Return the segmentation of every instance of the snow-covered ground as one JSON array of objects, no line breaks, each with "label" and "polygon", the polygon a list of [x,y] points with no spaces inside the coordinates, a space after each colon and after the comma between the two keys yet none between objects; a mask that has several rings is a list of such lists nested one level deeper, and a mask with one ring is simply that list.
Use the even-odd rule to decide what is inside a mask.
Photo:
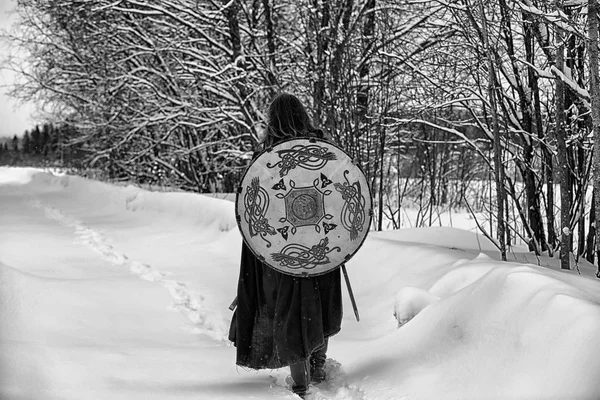
[{"label": "snow-covered ground", "polygon": [[[187,193],[156,193],[28,169],[0,168],[0,399],[294,399],[287,385],[288,370],[249,371],[235,367],[235,349],[225,340],[231,315],[228,307],[235,296],[241,238],[236,227],[232,201]],[[348,266],[362,321],[356,322],[347,294],[342,331],[330,341],[327,381],[312,389],[308,399],[600,399],[600,280],[593,278],[593,267],[579,264],[579,271],[563,272],[555,268],[556,261],[517,252],[510,255],[520,262],[500,263],[493,245],[474,231],[440,227],[373,232]]]}]

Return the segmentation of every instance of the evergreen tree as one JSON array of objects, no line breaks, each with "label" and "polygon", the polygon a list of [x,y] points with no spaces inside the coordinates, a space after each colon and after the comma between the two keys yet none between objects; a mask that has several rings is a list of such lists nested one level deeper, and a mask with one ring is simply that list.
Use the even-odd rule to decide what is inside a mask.
[{"label": "evergreen tree", "polygon": [[30,136],[28,131],[25,131],[22,141],[22,150],[23,154],[33,154],[33,144]]},{"label": "evergreen tree", "polygon": [[40,131],[38,126],[36,125],[35,129],[31,131],[32,152],[30,153],[35,154],[39,154],[41,153],[42,145],[42,135]]},{"label": "evergreen tree", "polygon": [[41,147],[41,151],[44,156],[48,156],[48,154],[52,151],[51,148],[52,124],[45,123],[43,126],[42,130]]},{"label": "evergreen tree", "polygon": [[18,153],[19,151],[19,140],[17,136],[15,134],[12,140],[12,146],[13,152]]}]

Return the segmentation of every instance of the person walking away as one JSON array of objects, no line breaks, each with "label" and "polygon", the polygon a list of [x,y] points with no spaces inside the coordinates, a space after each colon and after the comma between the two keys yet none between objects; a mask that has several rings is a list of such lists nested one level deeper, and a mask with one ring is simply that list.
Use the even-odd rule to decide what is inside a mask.
[{"label": "person walking away", "polygon": [[[340,331],[342,316],[341,274],[339,268],[318,276],[302,277],[287,275],[276,270],[261,262],[244,242],[242,246],[240,269],[237,291],[238,301],[230,326],[229,338],[236,347],[236,365],[255,369],[273,369],[289,366],[293,381],[292,390],[302,398],[306,395],[310,381],[317,383],[326,379],[325,364],[329,338]],[[284,93],[276,96],[269,105],[266,132],[262,145],[266,149],[286,139],[301,138],[324,138],[324,133],[312,125],[306,109],[297,97]]]}]

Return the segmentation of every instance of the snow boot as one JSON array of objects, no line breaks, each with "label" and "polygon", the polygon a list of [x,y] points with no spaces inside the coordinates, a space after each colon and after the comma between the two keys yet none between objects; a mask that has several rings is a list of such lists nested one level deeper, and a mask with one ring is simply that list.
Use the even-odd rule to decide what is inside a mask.
[{"label": "snow boot", "polygon": [[292,386],[292,391],[296,394],[301,398],[304,399],[307,393],[310,379],[309,374],[309,364],[308,360],[294,364],[290,365],[291,376],[294,382]]},{"label": "snow boot", "polygon": [[311,355],[310,360],[310,373],[311,381],[315,383],[319,383],[323,382],[326,378],[326,373],[324,367],[326,359],[326,354],[328,342],[326,338],[322,347],[317,348]]}]

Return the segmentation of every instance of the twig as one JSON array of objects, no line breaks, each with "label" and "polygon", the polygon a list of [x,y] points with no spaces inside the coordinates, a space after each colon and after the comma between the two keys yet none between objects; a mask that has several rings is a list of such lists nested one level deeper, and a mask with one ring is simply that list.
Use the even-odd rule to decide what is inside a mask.
[{"label": "twig", "polygon": [[484,236],[490,240],[497,248],[500,252],[501,251],[501,247],[500,246],[495,239],[490,236],[487,232],[480,224],[470,206],[466,198],[464,198],[465,203],[478,228]]}]

